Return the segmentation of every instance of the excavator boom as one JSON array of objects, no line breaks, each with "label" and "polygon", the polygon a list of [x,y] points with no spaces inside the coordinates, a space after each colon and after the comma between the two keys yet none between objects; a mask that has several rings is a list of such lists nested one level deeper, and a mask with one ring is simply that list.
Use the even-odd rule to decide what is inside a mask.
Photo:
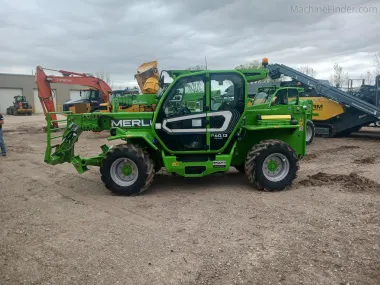
[{"label": "excavator boom", "polygon": [[45,73],[42,68],[42,67],[38,66],[36,69],[35,81],[37,85],[38,89],[38,96],[40,100],[45,117],[47,113],[52,113],[50,118],[51,118],[54,127],[57,127],[58,123],[54,121],[58,120],[56,114],[53,113],[57,110],[55,110],[52,91],[50,85],[50,84]]},{"label": "excavator boom", "polygon": [[[45,117],[47,113],[52,113],[56,112],[53,99],[50,83],[66,84],[75,85],[80,85],[90,87],[98,90],[102,99],[105,103],[109,102],[109,94],[112,90],[108,84],[102,80],[96,77],[83,73],[78,73],[69,71],[61,70],[56,70],[44,68],[37,66],[36,70],[36,74],[35,81],[38,88],[38,95],[45,115]],[[45,75],[44,69],[59,72],[63,75],[61,76]],[[51,114],[52,121],[56,120],[56,114]]]}]

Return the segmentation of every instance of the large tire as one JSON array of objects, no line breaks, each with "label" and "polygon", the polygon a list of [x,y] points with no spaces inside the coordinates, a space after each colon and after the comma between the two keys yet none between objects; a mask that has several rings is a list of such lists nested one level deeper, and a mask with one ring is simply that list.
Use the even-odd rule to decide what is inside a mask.
[{"label": "large tire", "polygon": [[107,189],[116,194],[129,196],[138,194],[146,190],[151,184],[153,180],[155,172],[154,169],[154,164],[148,153],[138,146],[130,144],[124,144],[112,148],[106,155],[105,159],[104,159],[100,168],[101,178]]},{"label": "large tire", "polygon": [[294,150],[289,145],[282,141],[278,140],[267,140],[259,143],[251,148],[246,157],[245,166],[245,173],[250,183],[259,190],[268,191],[280,191],[291,185],[297,175],[297,172],[299,168],[299,164],[297,156]]},{"label": "large tire", "polygon": [[307,121],[306,130],[306,143],[307,145],[311,144],[314,138],[315,134],[315,126],[313,122],[309,120]]}]

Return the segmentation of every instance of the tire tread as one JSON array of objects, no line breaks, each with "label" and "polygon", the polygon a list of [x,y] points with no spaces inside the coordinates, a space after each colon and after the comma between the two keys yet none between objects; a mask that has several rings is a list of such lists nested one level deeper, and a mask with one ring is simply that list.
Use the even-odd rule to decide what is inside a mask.
[{"label": "tire tread", "polygon": [[257,189],[263,191],[273,191],[264,186],[261,181],[256,180],[256,171],[257,159],[262,152],[263,151],[275,147],[279,146],[287,149],[291,154],[292,152],[293,157],[296,161],[296,171],[293,173],[291,178],[285,183],[284,183],[280,189],[276,190],[277,191],[283,190],[287,187],[291,186],[292,182],[297,178],[297,173],[299,169],[299,163],[298,158],[295,152],[289,145],[284,142],[280,140],[273,139],[269,140],[262,141],[258,144],[254,145],[251,149],[247,154],[245,163],[244,167],[245,173],[250,183]]},{"label": "tire tread", "polygon": [[[107,189],[116,194],[122,194],[130,196],[131,195],[136,195],[141,193],[147,190],[151,185],[153,181],[155,173],[154,168],[154,163],[147,151],[143,149],[138,146],[131,144],[122,144],[114,147],[107,153],[105,158],[102,163],[101,168],[100,166],[101,179]],[[106,161],[117,153],[123,154],[124,153],[131,153],[136,157],[141,159],[145,163],[147,171],[145,172],[146,178],[144,184],[139,191],[135,191],[132,193],[122,193],[116,189],[113,188],[111,184],[111,180],[108,176],[109,171],[104,165]]]}]

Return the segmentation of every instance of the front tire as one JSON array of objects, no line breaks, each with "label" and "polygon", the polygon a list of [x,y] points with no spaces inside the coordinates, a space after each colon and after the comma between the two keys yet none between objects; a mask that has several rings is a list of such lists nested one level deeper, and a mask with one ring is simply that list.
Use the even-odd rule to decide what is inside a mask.
[{"label": "front tire", "polygon": [[307,121],[306,130],[306,143],[307,145],[311,144],[314,138],[315,134],[315,126],[313,122],[309,120]]},{"label": "front tire", "polygon": [[123,145],[120,145],[113,148],[107,153],[105,159],[104,159],[100,168],[101,178],[107,189],[116,194],[129,196],[138,194],[148,189],[152,182],[155,174],[154,168],[154,164],[148,153],[138,146],[130,144]]},{"label": "front tire", "polygon": [[280,191],[291,185],[295,178],[296,178],[299,167],[298,159],[296,153],[289,145],[282,141],[278,140],[266,140],[252,147],[250,151],[248,152],[245,163],[245,173],[250,183],[259,190],[270,191]]}]

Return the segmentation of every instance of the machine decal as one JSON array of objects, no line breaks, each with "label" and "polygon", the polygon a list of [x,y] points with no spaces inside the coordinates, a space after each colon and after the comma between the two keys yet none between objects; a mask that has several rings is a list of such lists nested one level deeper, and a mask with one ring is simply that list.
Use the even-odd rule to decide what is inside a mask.
[{"label": "machine decal", "polygon": [[224,133],[220,134],[211,134],[211,138],[216,139],[224,139],[228,138],[228,134]]},{"label": "machine decal", "polygon": [[[170,134],[187,133],[187,134],[194,133],[206,133],[207,130],[212,133],[220,132],[224,132],[227,130],[231,120],[232,116],[232,112],[230,111],[221,111],[219,112],[215,112],[207,114],[205,113],[190,115],[183,116],[169,119],[164,119],[162,125],[162,129],[166,132]],[[181,121],[186,120],[191,120],[196,119],[203,118],[207,117],[205,116],[208,115],[208,117],[221,116],[225,118],[223,125],[219,128],[208,128],[210,129],[204,128],[182,129],[171,129],[166,125],[169,123]]]},{"label": "machine decal", "polygon": [[152,125],[152,120],[146,119],[131,119],[129,120],[111,120],[111,127],[148,127]]},{"label": "machine decal", "polygon": [[226,161],[213,161],[213,167],[218,168],[216,167],[220,167],[222,168],[226,167]]}]

